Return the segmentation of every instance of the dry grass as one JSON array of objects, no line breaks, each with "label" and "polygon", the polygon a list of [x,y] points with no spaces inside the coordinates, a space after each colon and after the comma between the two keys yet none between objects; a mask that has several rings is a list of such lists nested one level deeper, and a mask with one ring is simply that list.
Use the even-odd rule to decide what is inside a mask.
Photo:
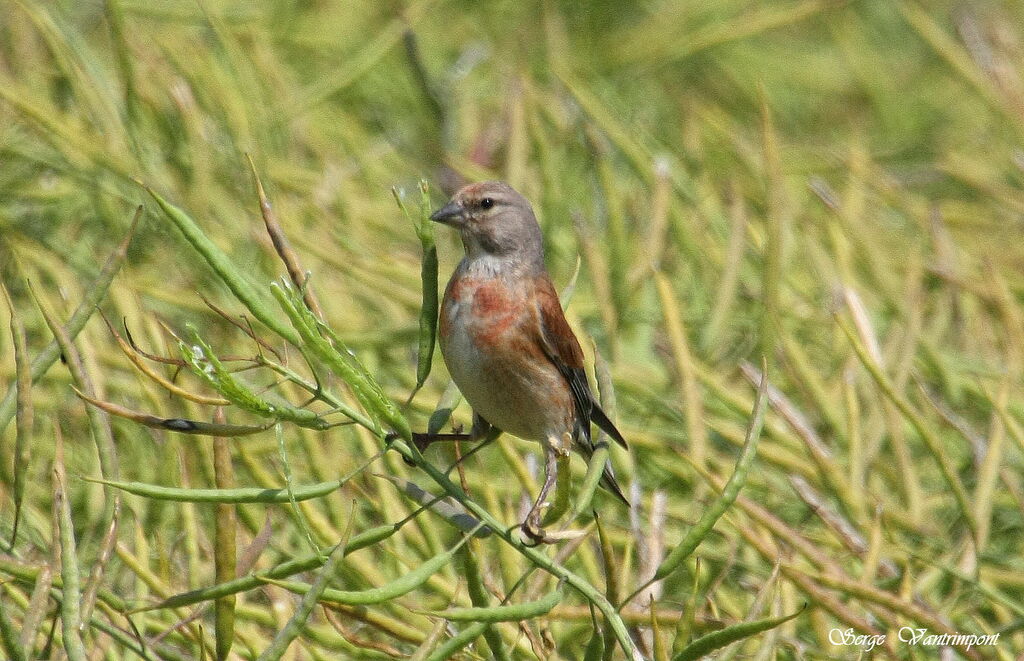
[{"label": "dry grass", "polygon": [[[0,273],[11,300],[0,337],[0,541],[0,651],[12,658],[440,658],[461,643],[457,658],[624,658],[623,642],[659,661],[717,646],[719,658],[859,658],[860,646],[835,646],[836,630],[888,635],[879,658],[936,658],[939,647],[899,642],[899,627],[999,636],[998,645],[956,649],[963,657],[1013,659],[1024,653],[1024,315],[1024,78],[1024,17],[1019,6],[820,1],[627,4],[410,2],[399,10],[370,3],[60,4],[0,1]],[[573,290],[567,314],[586,346],[603,399],[632,445],[610,457],[637,504],[629,513],[602,494],[566,525],[589,533],[577,541],[529,551],[503,529],[521,520],[525,492],[535,491],[535,447],[504,437],[446,474],[459,450],[432,448],[424,460],[388,430],[425,429],[432,414],[457,402],[439,358],[410,406],[423,330],[419,179],[430,181],[435,206],[455,181],[505,178],[536,204],[555,282]],[[287,268],[266,229],[247,154],[294,254]],[[749,430],[765,355],[768,412],[752,466],[743,468],[759,435]],[[442,282],[461,254],[456,239],[441,228],[436,236]],[[269,283],[288,272],[312,274],[305,301]],[[299,330],[316,300],[334,336]],[[127,419],[84,404],[71,388],[134,413]],[[584,466],[575,462],[570,506],[586,498]],[[138,204],[145,208],[125,255],[117,250]],[[455,548],[480,519],[493,533]],[[197,421],[191,435],[168,430],[167,418]],[[138,349],[196,366],[155,362],[132,349],[124,325]],[[660,579],[617,610],[661,566]],[[238,590],[186,592],[225,584],[236,576]],[[390,188],[397,187],[414,223],[396,206]],[[139,182],[179,209],[161,208]],[[127,492],[96,480],[140,483]],[[443,492],[464,502],[431,504]],[[464,404],[452,419],[469,424]]]}]

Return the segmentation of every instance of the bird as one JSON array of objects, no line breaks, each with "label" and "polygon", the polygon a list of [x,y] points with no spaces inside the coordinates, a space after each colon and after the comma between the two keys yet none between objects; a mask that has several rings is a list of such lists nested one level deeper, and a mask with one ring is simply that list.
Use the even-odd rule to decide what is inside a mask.
[{"label": "bird", "polygon": [[[498,430],[541,444],[544,451],[545,480],[533,505],[520,527],[532,544],[556,541],[541,528],[541,515],[557,476],[558,457],[574,449],[589,460],[596,447],[591,431],[592,421],[622,448],[628,448],[626,440],[596,401],[586,376],[583,351],[564,314],[559,299],[545,265],[542,234],[529,200],[503,181],[485,181],[462,186],[430,219],[459,231],[465,254],[447,284],[440,308],[438,338],[441,353],[454,382],[475,414],[470,434],[414,434],[414,441],[422,451],[435,440],[477,440]],[[609,461],[605,464],[600,484],[628,507]]]}]

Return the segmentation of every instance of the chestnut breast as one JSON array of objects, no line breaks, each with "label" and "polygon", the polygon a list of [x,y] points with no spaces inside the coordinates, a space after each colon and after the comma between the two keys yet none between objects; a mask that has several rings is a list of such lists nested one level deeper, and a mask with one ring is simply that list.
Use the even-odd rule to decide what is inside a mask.
[{"label": "chestnut breast", "polygon": [[459,267],[446,289],[440,313],[439,344],[450,374],[470,406],[490,423],[513,435],[530,440],[545,440],[571,428],[571,396],[568,385],[537,343],[535,328],[539,323],[529,280],[498,277],[478,277]]}]

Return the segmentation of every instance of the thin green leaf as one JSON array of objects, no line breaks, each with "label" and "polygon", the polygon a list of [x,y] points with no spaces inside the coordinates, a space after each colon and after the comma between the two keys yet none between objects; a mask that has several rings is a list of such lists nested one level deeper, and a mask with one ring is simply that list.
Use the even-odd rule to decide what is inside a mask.
[{"label": "thin green leaf", "polygon": [[797,617],[806,607],[806,603],[801,609],[789,615],[740,623],[700,637],[673,657],[672,661],[695,661],[733,642],[745,639],[778,626]]}]

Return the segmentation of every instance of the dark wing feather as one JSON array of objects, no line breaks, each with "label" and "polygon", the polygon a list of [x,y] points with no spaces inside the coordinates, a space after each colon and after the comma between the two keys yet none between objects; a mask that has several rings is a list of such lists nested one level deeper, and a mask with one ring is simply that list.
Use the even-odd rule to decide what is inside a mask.
[{"label": "dark wing feather", "polygon": [[612,422],[598,405],[594,402],[591,412],[591,418],[595,424],[604,431],[618,444],[624,449],[628,449],[627,442],[619,431]]},{"label": "dark wing feather", "polygon": [[[624,494],[616,479],[610,460],[606,461],[600,482],[600,485],[615,496],[622,503],[628,507],[630,506],[629,501]],[[578,447],[589,465],[593,452],[596,448],[590,445],[583,446],[581,443]],[[602,441],[605,446],[606,442]]]},{"label": "dark wing feather", "polygon": [[[574,437],[576,447],[588,461],[596,448],[592,441],[590,425],[592,420],[618,443],[626,448],[625,440],[595,401],[585,373],[583,352],[565,317],[550,279],[546,275],[539,278],[536,292],[539,315],[540,344],[545,354],[557,368],[569,385],[576,411]],[[616,479],[610,461],[606,461],[600,484],[626,506],[631,506]]]},{"label": "dark wing feather", "polygon": [[584,441],[586,445],[590,446],[590,427],[591,415],[594,405],[584,367],[584,358],[582,350],[563,313],[556,293],[549,278],[544,275],[537,279],[536,301],[539,313],[540,344],[545,354],[566,380],[570,388],[576,411],[576,436]]},{"label": "dark wing feather", "polygon": [[587,445],[591,445],[590,422],[594,422],[622,447],[628,447],[625,439],[597,403],[591,391],[584,368],[584,356],[581,348],[565,317],[550,279],[543,275],[537,282],[537,299],[540,315],[541,345],[546,355],[566,379],[572,393],[577,414],[577,424]]}]

